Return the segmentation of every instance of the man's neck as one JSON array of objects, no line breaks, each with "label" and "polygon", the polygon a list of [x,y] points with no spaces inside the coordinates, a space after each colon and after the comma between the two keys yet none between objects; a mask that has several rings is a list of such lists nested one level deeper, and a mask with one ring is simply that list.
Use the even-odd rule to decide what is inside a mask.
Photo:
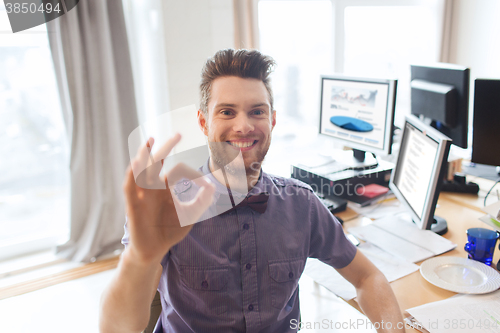
[{"label": "man's neck", "polygon": [[260,169],[258,170],[245,171],[244,169],[238,170],[240,172],[229,172],[226,168],[215,165],[211,157],[208,165],[211,172],[218,182],[231,189],[240,192],[245,192],[245,188],[249,191],[256,185],[260,177],[261,171]]}]

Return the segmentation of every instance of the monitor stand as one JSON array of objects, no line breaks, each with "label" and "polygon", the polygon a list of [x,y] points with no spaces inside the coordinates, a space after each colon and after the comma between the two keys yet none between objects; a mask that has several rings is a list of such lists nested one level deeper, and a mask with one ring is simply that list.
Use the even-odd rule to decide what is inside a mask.
[{"label": "monitor stand", "polygon": [[330,154],[322,154],[320,155],[331,157],[334,162],[337,166],[331,170],[341,171],[352,170],[359,171],[373,169],[378,166],[378,161],[374,154],[368,154],[364,151],[356,149],[350,150],[336,150]]},{"label": "monitor stand", "polygon": [[445,219],[441,217],[434,215],[433,222],[431,225],[431,229],[430,230],[439,235],[444,235],[448,230],[447,223]]},{"label": "monitor stand", "polygon": [[[442,235],[446,234],[448,230],[447,223],[445,219],[436,215],[433,216],[433,221],[430,227],[430,231],[442,236]],[[417,224],[413,220],[410,215],[409,213],[400,213],[400,218],[406,221],[410,221],[414,223],[417,228]]]}]

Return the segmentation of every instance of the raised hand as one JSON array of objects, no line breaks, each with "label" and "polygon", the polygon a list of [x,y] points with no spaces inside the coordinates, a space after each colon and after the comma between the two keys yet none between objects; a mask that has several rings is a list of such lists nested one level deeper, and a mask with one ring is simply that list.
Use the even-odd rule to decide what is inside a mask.
[{"label": "raised hand", "polygon": [[[153,158],[150,153],[155,140],[150,139],[146,145],[141,148],[128,169],[123,186],[126,200],[126,210],[128,218],[128,228],[130,236],[129,249],[137,259],[146,262],[159,261],[171,247],[181,241],[191,230],[192,224],[196,222],[212,202],[215,188],[202,174],[182,164],[177,165],[162,179],[160,175],[163,160],[180,140],[180,135],[178,134],[168,140],[158,151]],[[168,184],[172,185],[183,178],[192,179],[200,188],[194,199],[187,203],[180,202],[173,194]]]}]

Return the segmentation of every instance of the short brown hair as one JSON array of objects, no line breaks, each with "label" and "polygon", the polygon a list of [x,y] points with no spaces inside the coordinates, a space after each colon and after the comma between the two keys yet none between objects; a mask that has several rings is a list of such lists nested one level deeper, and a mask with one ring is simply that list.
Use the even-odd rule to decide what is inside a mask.
[{"label": "short brown hair", "polygon": [[273,70],[276,63],[272,58],[263,54],[256,50],[250,50],[242,49],[238,50],[230,49],[225,49],[217,52],[213,57],[208,59],[202,70],[202,79],[200,85],[200,91],[201,95],[200,108],[207,115],[209,102],[211,91],[212,83],[217,77],[234,76],[242,78],[253,78],[261,80],[264,84],[269,94],[271,110],[273,110],[273,96],[270,84],[270,80],[269,76]]}]

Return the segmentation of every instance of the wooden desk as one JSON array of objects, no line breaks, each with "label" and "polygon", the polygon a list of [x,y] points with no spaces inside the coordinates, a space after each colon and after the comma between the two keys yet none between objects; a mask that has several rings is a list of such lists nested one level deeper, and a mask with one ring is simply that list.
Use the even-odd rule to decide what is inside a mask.
[{"label": "wooden desk", "polygon": [[[451,256],[467,258],[467,254],[463,248],[467,240],[466,233],[466,229],[476,227],[491,228],[478,219],[486,213],[481,212],[482,200],[476,196],[465,194],[446,193],[444,191],[440,196],[435,214],[446,219],[449,231],[443,236],[458,245],[455,249],[442,255],[443,256]],[[456,293],[439,288],[426,281],[421,275],[419,271],[413,273],[398,280],[392,282],[391,286],[397,298],[402,314],[407,309],[424,304],[441,300],[448,298],[456,294]],[[360,218],[345,223],[344,227],[348,228],[368,223],[366,218]],[[351,209],[338,215],[346,221],[356,215]],[[348,302],[352,306],[361,311],[355,299]],[[500,256],[497,251],[494,257],[494,263],[497,262]],[[417,330],[408,329],[409,333]]]},{"label": "wooden desk", "polygon": [[[487,193],[494,184],[496,182],[489,180],[471,176],[467,176],[467,180],[476,183],[481,187],[477,195],[472,194],[454,193],[445,192],[441,193],[440,198],[442,197],[454,202],[460,205],[463,205],[473,210],[481,212],[481,209],[484,205],[484,200]],[[495,189],[489,196],[486,203],[488,205],[500,200]],[[500,185],[497,185],[497,188],[500,189]]]}]

